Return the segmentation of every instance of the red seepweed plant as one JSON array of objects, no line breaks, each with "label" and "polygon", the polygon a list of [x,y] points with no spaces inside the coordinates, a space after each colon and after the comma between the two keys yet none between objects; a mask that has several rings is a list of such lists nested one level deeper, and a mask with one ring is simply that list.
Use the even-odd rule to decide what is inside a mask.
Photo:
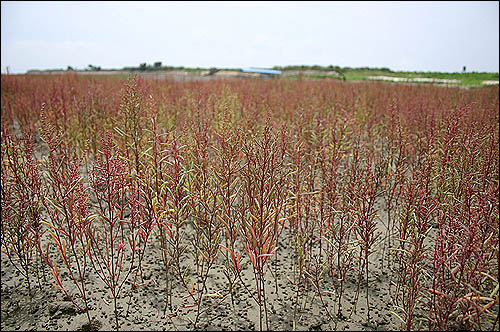
[{"label": "red seepweed plant", "polygon": [[87,297],[87,280],[89,261],[87,254],[89,249],[88,232],[92,219],[89,213],[89,198],[87,190],[84,185],[84,180],[79,171],[82,161],[68,143],[64,142],[63,137],[48,120],[42,109],[42,118],[41,137],[47,144],[49,148],[49,155],[47,163],[48,178],[47,183],[47,194],[42,201],[48,213],[48,222],[43,222],[48,228],[52,242],[56,247],[63,265],[68,272],[67,277],[76,287],[83,304],[77,302],[77,298],[71,294],[61,277],[57,263],[58,259],[51,261],[49,255],[49,245],[46,252],[43,257],[46,263],[50,266],[55,281],[54,286],[59,289],[82,311],[86,313],[90,328],[94,325],[91,319],[89,301]]},{"label": "red seepweed plant", "polygon": [[[104,149],[96,157],[94,166],[89,175],[91,188],[97,202],[96,214],[92,227],[88,230],[89,244],[88,254],[94,270],[97,275],[103,282],[110,292],[113,300],[115,319],[115,329],[119,330],[119,316],[117,300],[132,271],[136,268],[135,264],[136,256],[136,246],[139,234],[140,216],[138,212],[138,198],[137,189],[130,187],[129,173],[125,161],[121,159],[117,148],[114,142],[112,133],[108,131],[101,137],[101,145]],[[128,219],[125,213],[129,212]]]},{"label": "red seepweed plant", "polygon": [[[352,177],[348,189],[351,193],[351,200],[349,204],[351,216],[355,224],[354,229],[354,233],[360,247],[358,283],[356,294],[356,302],[358,293],[359,294],[361,279],[364,274],[365,279],[365,283],[367,310],[367,319],[370,320],[369,285],[369,257],[374,251],[373,247],[381,237],[382,233],[377,229],[377,210],[376,203],[378,198],[382,196],[383,192],[383,170],[373,151],[367,148],[362,148],[356,145],[353,152],[353,162],[350,164]],[[360,159],[363,155],[364,160]]]},{"label": "red seepweed plant", "polygon": [[231,297],[231,302],[234,308],[234,289],[238,280],[238,276],[240,272],[240,266],[241,254],[237,250],[238,239],[240,231],[240,218],[238,214],[241,210],[239,196],[241,188],[240,178],[238,176],[241,166],[240,152],[242,140],[240,132],[236,130],[232,131],[227,125],[221,128],[215,135],[216,147],[214,147],[216,158],[216,164],[213,170],[215,184],[216,196],[219,201],[219,209],[217,216],[222,224],[224,233],[224,244],[219,244],[223,248],[224,264],[224,273],[228,282],[228,291]]},{"label": "red seepweed plant", "polygon": [[[294,282],[292,282],[296,287],[292,330],[296,330],[297,315],[299,309],[299,297],[305,299],[307,294],[308,279],[322,299],[322,295],[318,287],[322,267],[321,258],[322,219],[316,222],[317,204],[320,191],[315,189],[315,181],[317,177],[317,173],[311,161],[314,157],[307,153],[306,144],[302,141],[298,141],[294,150],[290,153],[292,167],[293,171],[291,175],[290,191],[292,204],[290,205],[291,215],[289,219],[290,231],[294,247],[294,255],[297,259],[293,263]],[[314,244],[320,242],[319,257],[315,257],[317,265],[312,266]],[[315,234],[318,227],[320,230],[320,234]],[[304,300],[303,307],[307,304]]]},{"label": "red seepweed plant", "polygon": [[[418,303],[422,297],[425,278],[424,273],[429,254],[429,250],[427,240],[436,216],[436,212],[439,206],[435,197],[430,191],[431,188],[426,187],[425,181],[427,177],[423,174],[416,175],[411,172],[411,177],[404,182],[402,189],[403,200],[408,203],[401,207],[400,216],[400,231],[398,240],[400,244],[396,250],[399,256],[397,274],[398,278],[396,292],[401,292],[398,296],[398,302],[402,305],[396,306],[402,312],[403,318],[404,328],[408,331],[412,330],[415,325],[415,313]],[[430,172],[430,167],[428,167],[422,172]]]},{"label": "red seepweed plant", "polygon": [[189,170],[185,166],[185,147],[179,143],[177,135],[171,133],[172,137],[166,137],[166,135],[154,135],[157,142],[153,146],[153,151],[155,170],[155,186],[160,190],[156,192],[158,196],[157,208],[160,212],[160,218],[157,225],[160,235],[161,254],[165,270],[165,300],[166,300],[164,312],[166,312],[167,307],[172,307],[172,289],[173,281],[171,277],[171,273],[176,275],[185,287],[189,289],[186,279],[186,272],[182,267],[182,259],[187,249],[184,243],[184,230],[186,226],[186,218],[189,212],[188,205],[190,197],[186,190],[187,182],[187,178]]},{"label": "red seepweed plant", "polygon": [[128,315],[132,299],[133,291],[138,288],[137,279],[140,274],[142,284],[144,284],[142,263],[146,253],[148,241],[150,241],[150,237],[154,230],[159,224],[165,212],[161,205],[160,199],[162,183],[161,176],[162,169],[161,164],[165,160],[160,160],[161,154],[162,142],[157,127],[157,114],[153,114],[151,121],[152,125],[151,136],[151,148],[142,153],[140,159],[141,163],[139,175],[134,172],[130,204],[131,210],[135,215],[130,217],[137,219],[137,231],[139,236],[136,243],[132,243],[136,248],[138,259],[138,263],[134,273],[133,281],[130,281],[131,286],[131,290],[127,307],[126,315]]},{"label": "red seepweed plant", "polygon": [[[38,163],[34,153],[33,133],[27,128],[21,140],[11,133],[9,129],[2,124],[2,137],[1,147],[2,151],[1,198],[1,240],[0,244],[2,252],[6,254],[13,265],[25,278],[27,285],[29,296],[32,297],[30,278],[33,268],[33,260],[41,255],[41,239],[43,235],[41,210],[45,189],[43,185]],[[36,270],[38,282],[41,289],[39,270],[40,266],[36,265]]]},{"label": "red seepweed plant", "polygon": [[241,169],[242,187],[242,201],[244,212],[242,216],[241,225],[242,240],[253,271],[257,296],[253,295],[240,278],[244,286],[259,306],[259,326],[262,331],[263,314],[265,313],[266,321],[266,328],[269,329],[265,287],[265,279],[266,265],[278,249],[278,235],[288,217],[283,215],[287,208],[288,203],[286,197],[289,178],[289,173],[284,166],[284,161],[287,142],[285,131],[281,131],[280,136],[273,133],[272,127],[266,126],[261,140],[248,140],[243,149],[246,159],[246,165]]},{"label": "red seepweed plant", "polygon": [[332,280],[336,286],[337,308],[337,317],[342,319],[342,300],[344,292],[344,285],[348,274],[351,270],[351,267],[354,257],[352,252],[354,247],[351,239],[353,231],[355,225],[349,214],[349,207],[342,196],[344,188],[348,185],[340,183],[341,164],[343,157],[340,140],[333,134],[331,147],[329,153],[329,157],[326,162],[321,166],[324,168],[322,172],[323,176],[324,189],[325,211],[326,218],[325,223],[325,233],[322,240],[326,242],[325,248],[326,256],[329,263],[329,273]]},{"label": "red seepweed plant", "polygon": [[218,212],[220,208],[220,202],[217,198],[217,193],[214,183],[213,167],[209,162],[209,158],[212,151],[209,144],[211,133],[203,120],[196,129],[192,149],[189,154],[190,171],[187,180],[185,189],[188,196],[187,205],[191,218],[192,233],[189,237],[191,248],[190,253],[195,263],[186,266],[186,272],[192,272],[187,278],[183,277],[182,281],[187,288],[188,294],[195,303],[197,310],[193,326],[198,329],[199,316],[209,308],[202,310],[203,300],[208,297],[220,297],[218,290],[210,294],[207,285],[208,277],[216,262],[221,249],[223,224],[218,216]]}]

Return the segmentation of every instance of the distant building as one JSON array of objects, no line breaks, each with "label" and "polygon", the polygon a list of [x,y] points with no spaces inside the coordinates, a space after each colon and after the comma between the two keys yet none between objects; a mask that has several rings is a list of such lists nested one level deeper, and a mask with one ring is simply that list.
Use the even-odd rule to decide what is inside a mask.
[{"label": "distant building", "polygon": [[279,77],[282,73],[281,71],[277,70],[266,69],[256,68],[244,68],[239,71],[242,73],[242,77],[266,77],[270,78]]}]

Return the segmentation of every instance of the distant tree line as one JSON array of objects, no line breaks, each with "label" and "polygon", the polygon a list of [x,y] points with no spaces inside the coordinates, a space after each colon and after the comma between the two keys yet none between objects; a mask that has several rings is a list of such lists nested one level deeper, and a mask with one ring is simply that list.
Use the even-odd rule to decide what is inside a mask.
[{"label": "distant tree line", "polygon": [[353,68],[355,67],[344,67],[329,65],[330,66],[310,65],[291,65],[287,66],[274,66],[273,69],[278,70],[284,71],[291,70],[298,70],[303,71],[307,70],[322,71],[335,71],[339,73],[344,73],[350,71],[376,71],[387,72],[389,73],[393,71],[388,68],[384,67],[379,68],[361,67]]},{"label": "distant tree line", "polygon": [[193,71],[197,71],[204,70],[204,68],[198,68],[200,67],[193,68],[189,68],[181,66],[168,66],[162,65],[162,62],[154,62],[154,64],[153,65],[145,63],[141,63],[139,66],[135,67],[123,67],[122,70],[135,71],[147,71],[168,70],[178,70]]},{"label": "distant tree line", "polygon": [[[99,66],[95,66],[91,64],[89,64],[87,68],[86,67],[85,71],[101,71],[101,67]],[[70,68],[72,67],[67,67]]]}]

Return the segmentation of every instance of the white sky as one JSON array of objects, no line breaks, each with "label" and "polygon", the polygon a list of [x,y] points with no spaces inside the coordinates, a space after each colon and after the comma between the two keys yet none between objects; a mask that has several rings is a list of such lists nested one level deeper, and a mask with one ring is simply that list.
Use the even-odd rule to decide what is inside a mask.
[{"label": "white sky", "polygon": [[442,2],[238,2],[35,2],[1,1],[1,72],[5,74],[7,65],[11,73],[23,73],[30,69],[66,68],[71,66],[82,70],[90,64],[104,68],[117,68],[161,61],[163,65],[194,67],[271,67],[275,65],[332,65],[356,67],[387,67],[394,70],[456,72],[467,66],[467,71],[499,72],[499,1]]}]

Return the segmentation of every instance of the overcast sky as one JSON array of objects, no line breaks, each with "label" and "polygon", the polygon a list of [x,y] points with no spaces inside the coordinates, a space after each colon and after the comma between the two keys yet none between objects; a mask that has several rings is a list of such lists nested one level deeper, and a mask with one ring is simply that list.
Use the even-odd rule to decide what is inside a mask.
[{"label": "overcast sky", "polygon": [[11,73],[23,73],[30,69],[73,68],[83,69],[90,64],[104,68],[117,68],[161,61],[163,65],[194,67],[266,67],[290,65],[332,65],[356,67],[387,67],[394,70],[456,72],[467,66],[467,71],[499,72],[499,1],[442,2],[211,2],[21,2],[1,1],[1,72],[5,74],[7,65]]}]

